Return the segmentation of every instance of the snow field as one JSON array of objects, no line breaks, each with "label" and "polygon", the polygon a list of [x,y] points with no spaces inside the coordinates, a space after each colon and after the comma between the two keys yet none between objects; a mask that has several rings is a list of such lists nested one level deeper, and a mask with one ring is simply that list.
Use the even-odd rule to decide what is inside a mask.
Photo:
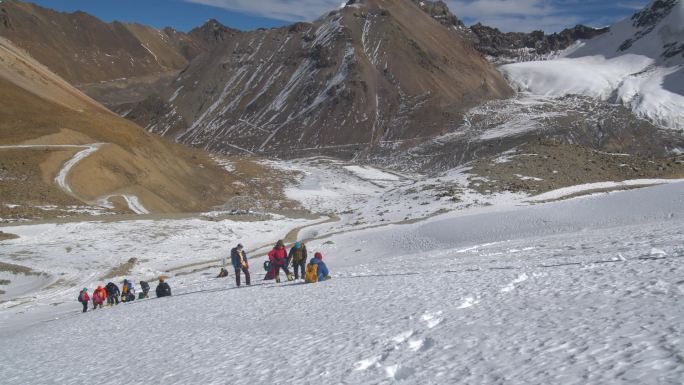
[{"label": "snow field", "polygon": [[[677,183],[643,189],[470,215],[450,213],[418,223],[355,231],[308,242],[310,250],[322,250],[334,279],[316,285],[263,283],[259,263],[251,262],[254,287],[235,289],[233,279],[209,279],[214,270],[171,279],[175,297],[140,301],[82,315],[72,302],[72,312],[57,320],[7,334],[0,355],[0,366],[6,384],[45,383],[54,384],[144,382],[225,384],[282,383],[378,384],[391,383],[443,384],[448,383],[576,384],[599,383],[675,384],[684,377],[684,368],[679,362],[684,344],[682,331],[684,283],[683,276],[684,183]],[[98,356],[102,351],[131,352],[106,365],[83,365],[82,358]],[[152,231],[137,231],[143,238],[159,236]],[[188,234],[179,237],[188,243]]]},{"label": "snow field", "polygon": [[[681,236],[682,219],[514,240],[484,246],[468,251],[446,250],[438,257],[407,255],[368,257],[364,267],[336,267],[341,253],[325,256],[335,276],[331,281],[314,285],[295,283],[234,289],[231,279],[206,281],[202,292],[140,302],[50,322],[5,338],[0,363],[6,384],[42,383],[74,384],[78,383],[107,384],[126,382],[144,382],[223,384],[229,377],[232,384],[275,383],[339,383],[362,384],[404,383],[438,384],[451,383],[553,383],[576,384],[596,383],[675,384],[684,374],[684,369],[676,360],[684,346],[681,323],[684,311],[678,304],[684,294]],[[97,356],[103,350],[117,352],[117,359],[106,365],[83,365],[80,358]],[[606,258],[618,252],[625,257],[625,261]],[[353,275],[369,269],[376,275]],[[663,254],[651,253],[655,244]],[[60,351],[60,360],[52,359]]]}]

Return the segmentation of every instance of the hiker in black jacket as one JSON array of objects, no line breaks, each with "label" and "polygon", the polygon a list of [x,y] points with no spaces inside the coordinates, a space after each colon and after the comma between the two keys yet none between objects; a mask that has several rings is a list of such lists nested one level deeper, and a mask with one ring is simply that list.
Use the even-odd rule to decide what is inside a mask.
[{"label": "hiker in black jacket", "polygon": [[114,304],[118,305],[119,303],[120,290],[117,285],[112,282],[109,282],[105,287],[105,288],[107,295],[107,305],[109,306],[113,306]]},{"label": "hiker in black jacket", "polygon": [[142,290],[142,295],[140,299],[145,298],[149,298],[149,296],[148,294],[150,290],[150,288],[149,284],[145,281],[140,281],[140,285]]},{"label": "hiker in black jacket", "polygon": [[164,277],[160,277],[158,286],[156,288],[156,294],[158,298],[169,296],[171,296],[171,290],[169,285],[165,282]]},{"label": "hiker in black jacket", "polygon": [[235,270],[236,284],[239,288],[241,286],[240,277],[240,271],[244,272],[246,284],[249,286],[251,284],[250,279],[249,267],[247,253],[246,253],[242,244],[238,244],[237,246],[231,250],[231,262]]}]

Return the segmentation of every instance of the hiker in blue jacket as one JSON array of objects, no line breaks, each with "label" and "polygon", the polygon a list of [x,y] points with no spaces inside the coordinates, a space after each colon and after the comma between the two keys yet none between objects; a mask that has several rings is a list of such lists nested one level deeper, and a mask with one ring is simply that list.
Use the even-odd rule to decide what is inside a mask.
[{"label": "hiker in blue jacket", "polygon": [[318,275],[318,281],[324,281],[330,279],[329,275],[329,271],[325,263],[322,261],[323,257],[321,253],[320,252],[316,252],[314,256],[309,263],[318,265],[317,271]]}]

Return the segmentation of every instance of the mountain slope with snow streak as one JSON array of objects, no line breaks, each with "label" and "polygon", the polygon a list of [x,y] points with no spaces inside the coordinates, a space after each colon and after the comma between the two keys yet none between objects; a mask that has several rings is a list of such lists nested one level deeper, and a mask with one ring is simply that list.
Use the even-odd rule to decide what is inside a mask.
[{"label": "mountain slope with snow streak", "polygon": [[126,116],[152,131],[181,142],[217,151],[244,154],[282,155],[299,157],[322,153],[353,154],[366,151],[385,142],[404,141],[433,135],[460,122],[465,111],[483,101],[511,96],[512,92],[499,72],[463,39],[408,0],[363,0],[335,10],[311,23],[299,23],[283,28],[245,32],[229,36],[210,54],[199,57],[158,97],[139,104]]},{"label": "mountain slope with snow streak", "polygon": [[512,64],[501,67],[505,75],[515,87],[541,95],[556,96],[579,94],[625,104],[638,116],[645,118],[661,126],[678,130],[684,128],[684,3],[680,0],[654,0],[641,11],[611,27],[610,32],[589,41],[566,57],[548,62],[535,62]]},{"label": "mountain slope with snow streak", "polygon": [[[6,173],[10,173],[11,178],[0,181],[0,218],[25,217],[35,218],[45,214],[43,210],[35,211],[37,206],[68,206],[91,204],[108,195],[136,195],[145,211],[158,212],[201,211],[226,202],[221,198],[231,181],[230,176],[203,152],[185,148],[150,134],[140,127],[116,115],[72,86],[8,40],[0,37],[0,105],[0,160]],[[121,211],[129,211],[130,206],[122,201],[118,206]],[[96,148],[92,143],[107,143]],[[17,178],[23,183],[11,182]]]},{"label": "mountain slope with snow streak", "polygon": [[[684,374],[676,353],[684,348],[681,299],[684,294],[681,236],[684,214],[682,183],[517,209],[506,214],[504,222],[496,212],[476,218],[446,215],[421,223],[348,233],[307,243],[311,250],[322,250],[334,279],[314,285],[262,283],[254,266],[255,286],[234,290],[232,280],[209,280],[201,273],[181,279],[171,279],[174,297],[147,300],[80,315],[77,302],[71,315],[3,336],[0,365],[6,384],[42,383],[79,384],[85,376],[91,384],[146,382],[223,384],[229,377],[232,384],[275,383],[363,384],[400,383],[440,384],[449,383],[515,384],[546,383],[580,384],[593,383],[675,384]],[[112,365],[82,365],[80,358],[97,356],[102,350],[124,352]],[[476,229],[487,224],[496,225],[483,233]]]}]

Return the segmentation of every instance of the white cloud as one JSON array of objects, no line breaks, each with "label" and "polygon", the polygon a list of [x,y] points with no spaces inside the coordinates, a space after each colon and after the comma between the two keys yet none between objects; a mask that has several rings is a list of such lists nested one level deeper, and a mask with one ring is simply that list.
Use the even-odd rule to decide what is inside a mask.
[{"label": "white cloud", "polygon": [[[506,31],[528,32],[534,30],[543,30],[547,32],[556,32],[582,22],[591,24],[599,18],[605,19],[607,24],[613,24],[608,10],[623,9],[638,9],[648,0],[626,0],[612,4],[603,0],[445,0],[453,13],[468,24],[479,22]],[[212,6],[253,15],[292,22],[297,21],[312,21],[339,7],[345,0],[184,0],[184,1]]]},{"label": "white cloud", "polygon": [[528,32],[535,30],[542,30],[546,32],[556,32],[578,23],[580,18],[567,12],[561,12],[551,0],[447,0],[448,4],[453,13],[469,22],[479,22],[486,25],[498,28],[503,31]]},{"label": "white cloud", "polygon": [[312,21],[332,10],[340,6],[342,0],[186,0],[184,1],[195,3],[226,9],[279,20],[290,21]]},{"label": "white cloud", "polygon": [[645,7],[643,6],[645,5],[643,1],[641,2],[621,2],[617,3],[617,6],[627,9],[636,11],[640,10]]},{"label": "white cloud", "polygon": [[500,17],[506,15],[510,16],[514,15],[529,16],[542,16],[547,15],[553,12],[553,8],[544,0],[477,0],[473,1],[451,0],[447,2],[452,12],[460,17],[469,18],[492,17]]},{"label": "white cloud", "polygon": [[579,24],[579,18],[572,16],[547,16],[541,17],[529,16],[525,17],[521,16],[493,16],[478,19],[478,21],[485,25],[495,27],[505,32],[530,32],[536,30],[541,30],[547,33],[558,32],[564,29]]}]

